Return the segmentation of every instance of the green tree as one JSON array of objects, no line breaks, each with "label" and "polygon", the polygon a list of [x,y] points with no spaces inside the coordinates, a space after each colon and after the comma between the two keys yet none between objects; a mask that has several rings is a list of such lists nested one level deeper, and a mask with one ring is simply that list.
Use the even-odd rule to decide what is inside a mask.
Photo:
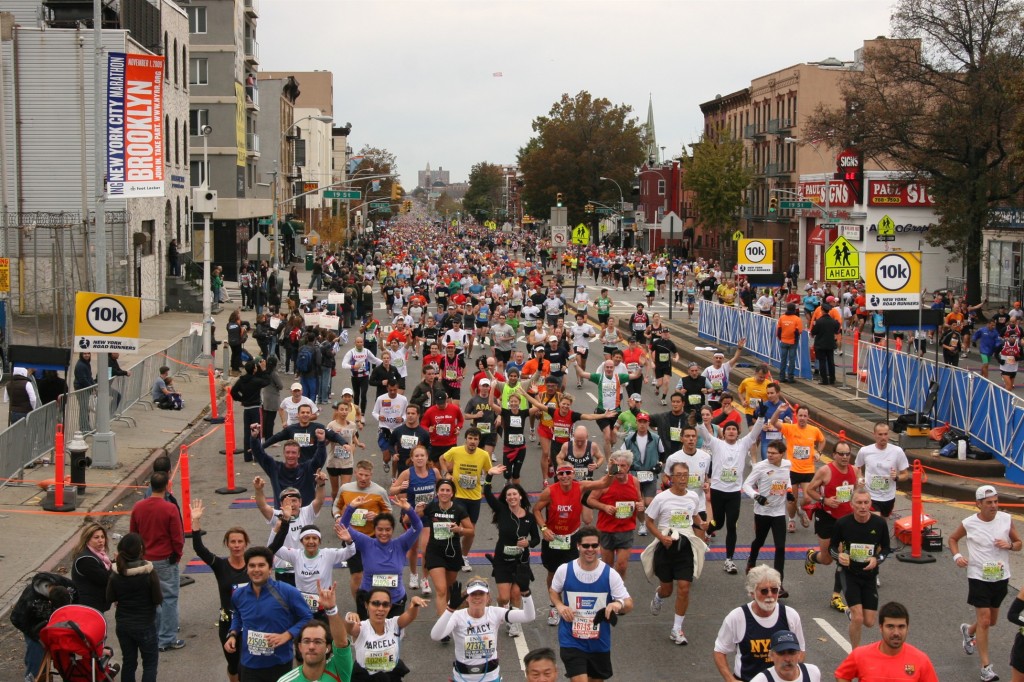
[{"label": "green tree", "polygon": [[729,236],[736,224],[738,211],[743,204],[745,192],[753,179],[753,173],[744,161],[744,148],[742,140],[734,139],[725,128],[719,128],[702,135],[700,142],[694,146],[693,156],[684,159],[683,183],[686,189],[695,192],[694,207],[698,215],[698,223],[719,236],[719,260],[725,262],[725,245],[730,243]]},{"label": "green tree", "polygon": [[535,118],[532,124],[534,135],[518,152],[518,162],[525,181],[522,195],[525,211],[541,218],[546,217],[550,206],[555,206],[556,194],[562,192],[571,225],[584,219],[584,204],[593,199],[612,205],[619,203],[619,195],[613,184],[599,179],[603,176],[615,178],[624,187],[635,175],[635,170],[644,160],[642,128],[628,105],[614,105],[606,98],[594,98],[588,91],[581,91],[574,98],[565,93],[551,108],[548,115]]},{"label": "green tree", "polygon": [[486,162],[481,162],[474,165],[471,169],[469,177],[469,187],[463,199],[463,207],[468,213],[479,221],[485,219],[498,219],[497,209],[503,206],[503,190],[504,176],[501,166]]},{"label": "green tree", "polygon": [[992,207],[1017,198],[1024,188],[1019,130],[1013,131],[1022,119],[1021,75],[1024,70],[1024,4],[1019,0],[899,0],[892,18],[893,39],[876,40],[864,50],[864,70],[851,74],[842,87],[846,108],[820,108],[810,119],[810,135],[839,144],[852,144],[887,167],[907,170],[908,178],[925,177],[936,200],[939,225],[925,234],[930,245],[944,247],[964,261],[969,302],[980,301],[983,231],[990,221]]},{"label": "green tree", "polygon": [[[360,189],[363,193],[363,201],[367,201],[371,198],[385,198],[390,200],[393,186],[398,186],[400,196],[402,192],[397,177],[385,178],[377,177],[394,173],[397,166],[397,157],[386,149],[373,147],[366,145],[358,153],[362,158],[353,172],[349,174],[349,178],[355,180],[349,185],[354,189]],[[376,178],[375,180],[362,180],[363,177]],[[374,181],[378,183],[377,189],[372,188]]]}]

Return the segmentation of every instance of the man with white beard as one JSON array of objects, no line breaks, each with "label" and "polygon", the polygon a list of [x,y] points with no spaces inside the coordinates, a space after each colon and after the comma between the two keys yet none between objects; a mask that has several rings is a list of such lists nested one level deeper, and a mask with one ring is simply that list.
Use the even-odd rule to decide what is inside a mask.
[{"label": "man with white beard", "polygon": [[[759,565],[752,568],[746,575],[746,587],[752,601],[731,611],[724,619],[715,641],[714,658],[717,669],[725,682],[732,682],[737,679],[749,681],[761,672],[770,668],[772,664],[769,658],[770,645],[773,633],[787,629],[796,635],[801,651],[807,651],[799,615],[795,610],[779,603],[778,597],[781,586],[781,577],[776,570],[766,565]],[[733,667],[729,666],[728,655],[736,653]]]}]

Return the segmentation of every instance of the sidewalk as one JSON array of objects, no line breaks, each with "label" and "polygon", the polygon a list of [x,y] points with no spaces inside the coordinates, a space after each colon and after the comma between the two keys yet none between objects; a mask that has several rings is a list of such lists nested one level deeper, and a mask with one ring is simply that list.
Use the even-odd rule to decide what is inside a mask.
[{"label": "sidewalk", "polygon": [[[20,595],[26,578],[38,571],[53,569],[74,546],[80,529],[90,513],[95,513],[89,520],[114,521],[130,512],[118,503],[121,497],[146,480],[153,460],[161,454],[170,453],[176,457],[178,445],[189,441],[191,432],[205,423],[202,419],[210,407],[209,388],[206,368],[185,367],[174,383],[186,402],[182,411],[149,409],[139,403],[125,412],[138,422],[135,428],[121,422],[112,422],[111,429],[116,439],[118,464],[114,469],[89,469],[86,475],[87,487],[84,495],[79,495],[75,513],[44,512],[39,504],[45,494],[38,486],[30,483],[9,485],[0,490],[0,519],[4,519],[6,532],[0,535],[0,613],[6,613]],[[146,356],[160,351],[189,332],[190,323],[201,321],[201,315],[186,313],[165,313],[143,321],[141,325],[142,344],[138,356],[121,356],[122,366],[127,369]],[[228,293],[233,302],[214,315],[218,338],[223,342],[227,318],[240,299],[235,284]],[[25,481],[54,480],[55,473],[53,465],[27,470]],[[216,368],[222,367],[225,353],[222,349],[216,353]]]}]

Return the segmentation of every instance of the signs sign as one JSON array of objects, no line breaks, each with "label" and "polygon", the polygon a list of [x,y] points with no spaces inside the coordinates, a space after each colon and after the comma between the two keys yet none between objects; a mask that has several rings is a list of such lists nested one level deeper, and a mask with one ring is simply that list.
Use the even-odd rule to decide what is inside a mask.
[{"label": "signs sign", "polygon": [[895,240],[896,225],[889,215],[885,215],[877,222],[877,233],[876,240],[880,242],[891,241]]},{"label": "signs sign", "polygon": [[866,260],[865,284],[866,308],[872,310],[886,310],[919,309],[921,300],[921,252],[874,252],[865,254]]},{"label": "signs sign", "polygon": [[935,202],[928,189],[927,185],[920,183],[885,180],[870,180],[868,191],[868,202],[869,206],[904,207],[926,207],[930,208],[935,206]]},{"label": "signs sign", "polygon": [[572,243],[575,245],[587,245],[590,241],[590,230],[585,224],[581,223],[572,230]]},{"label": "signs sign", "polygon": [[248,240],[247,247],[247,255],[250,260],[261,260],[270,254],[270,250],[271,244],[269,239],[263,234],[258,232],[253,237]]},{"label": "signs sign", "polygon": [[751,274],[773,274],[773,241],[769,239],[741,239],[737,241],[738,247],[738,274],[744,275]]},{"label": "signs sign", "polygon": [[76,309],[74,329],[75,345],[80,352],[109,353],[137,353],[139,346],[139,334],[141,314],[141,298],[79,291],[76,295]]},{"label": "signs sign", "polygon": [[568,239],[567,233],[568,231],[567,227],[563,226],[551,226],[552,239],[552,246],[555,248],[566,248]]},{"label": "signs sign", "polygon": [[107,197],[112,198],[161,197],[165,194],[164,183],[163,93],[164,57],[148,55],[110,52],[108,58],[106,145]]},{"label": "signs sign", "polygon": [[860,279],[860,263],[858,251],[845,237],[839,236],[828,248],[825,254],[825,279],[829,281],[855,281]]},{"label": "signs sign", "polygon": [[821,206],[825,206],[826,184],[829,197],[828,204],[830,208],[845,207],[852,207],[854,203],[854,195],[843,181],[813,181],[800,183],[799,193],[805,198]]},{"label": "signs sign", "polygon": [[838,224],[836,227],[839,235],[853,241],[861,241],[863,237],[863,226],[858,224]]}]

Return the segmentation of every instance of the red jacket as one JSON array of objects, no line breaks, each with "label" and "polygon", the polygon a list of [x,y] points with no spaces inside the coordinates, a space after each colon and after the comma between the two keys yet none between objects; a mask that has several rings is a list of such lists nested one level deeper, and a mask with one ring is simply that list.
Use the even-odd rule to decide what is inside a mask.
[{"label": "red jacket", "polygon": [[130,531],[141,534],[144,544],[144,559],[148,561],[171,559],[172,563],[176,563],[183,556],[184,539],[182,522],[177,506],[160,496],[155,495],[134,503],[130,518]]}]

